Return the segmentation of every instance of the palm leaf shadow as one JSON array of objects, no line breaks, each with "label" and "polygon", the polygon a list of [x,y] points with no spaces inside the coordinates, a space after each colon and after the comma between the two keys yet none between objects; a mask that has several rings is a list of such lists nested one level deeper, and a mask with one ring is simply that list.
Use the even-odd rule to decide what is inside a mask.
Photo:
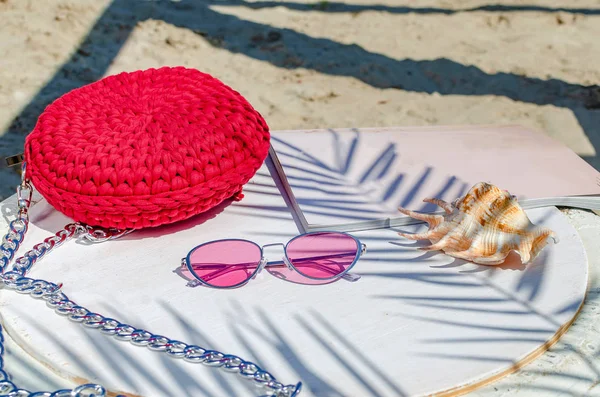
[{"label": "palm leaf shadow", "polygon": [[[159,353],[162,366],[160,372],[169,376],[170,380],[166,381],[152,373],[157,369],[121,347],[125,343],[130,342],[118,341],[114,338],[75,324],[81,336],[93,347],[93,351],[83,355],[73,347],[63,341],[45,325],[27,314],[22,314],[25,321],[37,329],[55,345],[59,347],[63,354],[90,378],[89,382],[103,383],[98,376],[92,375],[98,367],[86,364],[86,359],[91,357],[93,362],[104,362],[110,371],[113,378],[119,379],[120,385],[131,390],[136,390],[141,383],[148,384],[160,395],[174,395],[175,390],[184,395],[213,397],[223,395],[232,396],[237,395],[231,383],[242,385],[247,391],[246,395],[257,395],[261,392],[248,381],[231,372],[225,372],[219,368],[202,367],[214,378],[225,393],[216,394],[212,392],[187,370],[198,366],[190,364],[184,368],[174,365],[178,360],[169,357],[163,353]],[[215,347],[214,341],[207,338],[197,327],[193,325],[167,303],[162,302],[161,306],[171,314],[195,344],[210,348]],[[78,374],[72,379],[79,379],[78,383],[66,379],[61,387],[73,387],[81,382],[82,378]],[[111,310],[121,319],[126,317],[112,306]],[[199,392],[191,394],[191,389]],[[31,369],[41,374],[42,372]],[[68,321],[64,317],[62,321]]]},{"label": "palm leaf shadow", "polygon": [[27,357],[23,359],[24,354],[20,348],[8,343],[6,338],[4,341],[3,367],[12,382],[16,382],[18,387],[29,390],[42,385],[51,390],[58,390],[64,386],[62,379],[54,376],[50,377],[36,365],[32,357]]},{"label": "palm leaf shadow", "polygon": [[[285,134],[272,137],[273,147],[282,166],[286,181],[289,185],[296,201],[304,214],[322,216],[337,216],[354,221],[365,221],[389,216],[389,209],[399,205],[406,206],[410,205],[428,182],[433,171],[433,167],[425,167],[422,172],[410,186],[406,185],[407,175],[396,170],[401,157],[395,144],[390,142],[378,148],[374,148],[370,154],[371,161],[358,166],[357,153],[360,147],[372,145],[368,140],[368,133],[363,133],[357,129],[342,133],[334,129],[328,129],[330,140],[321,144],[331,145],[333,155],[330,164],[323,160],[318,160],[311,154],[285,138]],[[448,176],[446,182],[439,188],[436,197],[447,200],[457,198],[466,191],[467,185],[463,183],[458,191],[459,195],[451,194],[459,180],[456,176]],[[253,189],[247,190],[257,194],[274,195],[276,191],[261,189]],[[270,176],[275,180],[279,179],[276,168],[269,168]],[[254,211],[260,206],[248,206],[243,203],[236,206]],[[287,197],[284,187],[279,187],[279,193]],[[290,203],[287,208],[281,207],[279,211],[290,211]],[[268,177],[268,174],[258,172],[260,178]],[[432,207],[426,206],[425,211],[431,211]],[[351,170],[356,176],[350,176]]]},{"label": "palm leaf shadow", "polygon": [[[223,395],[237,395],[232,382],[243,386],[250,395],[261,393],[250,382],[233,373],[228,373],[218,368],[201,367],[214,379],[225,394],[213,392],[188,370],[199,366],[190,364],[184,368],[173,363],[181,362],[160,352],[160,368],[156,368],[133,353],[138,349],[147,349],[142,346],[131,349],[122,349],[123,344],[130,345],[128,341],[119,341],[112,337],[82,326],[62,316],[57,316],[57,321],[67,322],[76,328],[84,341],[93,348],[84,355],[77,348],[66,343],[54,333],[55,329],[24,312],[23,318],[30,326],[36,328],[74,364],[75,372],[84,372],[89,381],[102,383],[101,374],[94,375],[99,367],[86,362],[104,363],[103,367],[109,367],[111,378],[118,379],[121,387],[132,390],[139,389],[140,383],[149,384],[159,395],[172,395],[177,389],[181,395],[213,397]],[[292,348],[287,336],[278,328],[276,320],[258,306],[249,311],[237,301],[231,301],[232,309],[229,326],[246,350],[241,356],[254,362],[262,368],[266,357],[252,346],[252,340],[258,338],[271,344],[308,389],[320,396],[340,397],[345,395],[325,377],[312,370],[312,366]],[[313,320],[300,314],[295,317],[301,328],[323,348],[321,354],[333,357],[371,396],[380,396],[378,382],[382,382],[401,396],[406,395],[397,383],[385,374],[374,361],[364,354],[318,313],[312,312]],[[192,343],[208,348],[214,348],[228,352],[204,334],[196,324],[192,323],[167,302],[160,301],[159,305],[163,308],[167,316],[171,316],[183,331],[187,343]],[[335,339],[358,360],[366,364],[360,368],[343,359],[343,352],[325,343],[324,334],[315,330],[319,323],[328,333],[327,340]],[[113,306],[108,305],[110,312],[122,320],[128,316]],[[376,383],[368,380],[364,371],[371,371],[380,380]],[[75,383],[66,379],[60,387],[74,387]],[[156,370],[169,378],[155,377]],[[77,374],[78,379],[83,379]]]},{"label": "palm leaf shadow", "polygon": [[[383,372],[376,362],[360,352],[359,348],[343,336],[342,332],[338,330],[321,315],[314,310],[310,313],[313,318],[298,313],[294,317],[306,334],[316,341],[322,349],[321,354],[329,356],[333,359],[364,388],[365,395],[377,397],[381,394],[376,386],[380,382],[385,384],[399,396],[407,395],[398,384]],[[261,308],[254,309],[261,323],[265,325],[265,331],[247,321],[239,320],[252,318],[243,306],[238,303],[233,303],[234,310],[231,316],[231,327],[244,327],[243,333],[241,329],[235,331],[247,345],[249,337],[244,336],[250,331],[255,337],[269,341],[290,364],[306,384],[307,388],[317,396],[342,396],[341,392],[325,379],[310,369],[302,360],[288,345],[285,334],[276,326],[276,322]],[[368,380],[365,370],[357,367],[351,362],[361,362],[368,371],[373,373],[378,379],[377,383]],[[332,344],[333,339],[344,346],[345,350],[354,356],[354,360],[350,361],[345,359],[342,351]],[[327,331],[327,337],[316,329],[316,325],[320,325]]]},{"label": "palm leaf shadow", "polygon": [[[408,305],[439,308],[454,313],[455,320],[450,321],[424,316],[415,319],[440,325],[479,330],[483,337],[472,336],[452,338],[435,338],[422,342],[441,345],[448,343],[459,345],[499,343],[510,342],[518,343],[545,342],[542,335],[551,332],[561,325],[548,316],[536,310],[531,303],[531,291],[539,287],[522,287],[531,285],[531,281],[524,282],[519,278],[510,290],[492,283],[493,273],[461,273],[443,276],[418,272],[415,280],[427,282],[461,282],[460,280],[476,279],[480,284],[464,281],[475,289],[470,297],[400,296],[380,296],[376,298],[397,299]],[[234,301],[230,324],[236,337],[259,365],[265,362],[265,354],[252,347],[252,339],[259,338],[274,346],[281,356],[310,390],[319,391],[320,395],[336,397],[342,395],[335,385],[311,369],[311,365],[290,346],[291,342],[272,317],[259,308],[248,311],[241,304]],[[370,395],[377,396],[379,392],[376,385],[385,384],[390,388],[395,387],[402,391],[395,381],[390,380],[365,354],[344,337],[342,333],[317,312],[312,312],[312,318],[299,315],[295,318],[303,331],[322,347],[322,353],[337,361]],[[124,350],[118,349],[118,343],[110,348],[104,343],[94,343],[90,343],[98,351],[90,356],[99,358],[111,367],[114,373],[122,376],[123,368],[138,368],[136,372],[151,383],[153,378],[145,363]],[[469,311],[477,313],[483,308],[488,308],[490,315],[542,316],[550,327],[528,327],[508,324],[501,327],[482,322],[461,320],[461,313]],[[165,356],[161,358],[164,373],[169,375],[172,380],[201,395],[214,396],[185,369],[170,365],[172,360]],[[164,310],[176,319],[186,335],[187,342],[194,342],[209,348],[218,346],[201,332],[196,324],[190,322],[169,304],[160,303]],[[454,354],[455,350],[441,353],[420,352],[422,356],[435,354],[438,359],[458,359],[488,361],[513,365],[511,359],[483,354],[478,356]],[[68,358],[86,369],[85,359],[81,358],[81,354],[49,333],[49,339],[63,350]],[[585,352],[579,347],[567,346],[576,352],[599,379],[600,377],[592,353]],[[216,376],[219,384],[227,390],[227,385],[241,380],[235,376],[230,376],[215,369],[211,376]],[[362,369],[351,363],[363,362],[377,378],[378,382],[371,382]],[[477,290],[485,286],[496,290],[498,295],[494,297],[477,294]],[[577,306],[577,301],[556,309],[557,314]],[[105,305],[108,310],[123,319],[123,314],[113,307]],[[508,311],[499,306],[511,302],[517,308]],[[126,376],[123,381],[135,388],[135,382]],[[45,326],[35,323],[35,319],[29,318],[33,325],[41,329]],[[577,377],[577,375],[556,374],[557,377]],[[414,276],[403,272],[399,272],[401,278]],[[489,333],[502,332],[502,336],[495,337]],[[537,269],[529,277],[539,277]],[[345,350],[335,349],[334,345],[343,346]],[[345,361],[349,354],[355,358]],[[87,331],[81,326],[81,332],[98,332]],[[154,385],[163,393],[161,387]],[[512,271],[499,269],[494,271]],[[386,240],[382,237],[378,237],[382,241]],[[93,370],[88,366],[87,371]]]},{"label": "palm leaf shadow", "polygon": [[[491,343],[535,343],[546,346],[549,342],[542,335],[553,334],[564,326],[549,315],[541,312],[532,305],[543,283],[544,266],[548,253],[544,252],[526,268],[518,269],[521,273],[510,291],[492,282],[493,275],[498,272],[511,270],[489,268],[487,274],[460,272],[461,274],[475,277],[484,286],[498,292],[498,297],[473,294],[468,297],[444,296],[377,295],[372,297],[379,299],[398,299],[408,306],[438,309],[451,314],[452,320],[443,319],[427,316],[401,313],[397,314],[410,319],[442,325],[481,331],[487,335],[480,337],[471,336],[446,338],[442,337],[422,339],[423,344],[437,344],[441,346],[452,344],[482,346],[479,350],[484,353],[478,356],[440,352],[412,352],[417,355],[458,360],[492,361],[518,367],[521,374],[536,373],[530,366],[522,368],[512,359],[485,355],[485,345]],[[517,326],[517,318],[514,325],[505,326],[491,325],[485,322],[467,321],[460,313],[485,313],[489,316],[500,315],[509,315],[519,317],[532,316],[543,320],[549,327],[532,327]],[[574,353],[578,360],[584,362],[593,376],[584,377],[556,372],[545,374],[547,382],[550,377],[576,379],[595,384],[600,380],[600,371],[589,353],[584,351],[581,347],[565,342],[569,351]],[[582,302],[576,297],[573,302],[567,303],[553,312],[554,315],[575,312]],[[560,339],[551,350],[555,352],[564,349]],[[502,332],[503,336],[493,337],[488,334],[497,331]],[[569,389],[547,388],[551,390],[569,393]],[[586,300],[600,300],[600,298],[587,295]],[[515,309],[504,309],[509,302]],[[531,390],[538,390],[537,386],[532,386]],[[463,350],[473,351],[473,348]]]},{"label": "palm leaf shadow", "polygon": [[[313,310],[312,315],[320,325],[324,327],[333,337],[342,343],[345,347],[351,351],[356,358],[367,365],[374,372],[381,382],[386,384],[399,396],[406,395],[395,382],[386,375],[382,371],[375,362],[374,362],[368,357],[354,346],[350,341],[319,313]],[[304,326],[306,326],[307,322],[304,322]]]},{"label": "palm leaf shadow", "polygon": [[344,395],[332,384],[324,377],[321,376],[306,363],[302,359],[289,345],[288,340],[282,331],[280,331],[272,320],[270,320],[268,315],[259,309],[256,310],[266,327],[266,331],[262,330],[250,321],[240,321],[240,319],[247,319],[251,317],[244,307],[234,302],[232,305],[234,311],[230,316],[230,325],[237,336],[246,348],[250,351],[252,356],[258,363],[262,362],[261,355],[257,350],[251,347],[250,334],[252,334],[256,337],[267,341],[276,348],[279,355],[286,360],[289,364],[300,377],[307,388],[312,391],[324,396],[340,397]]}]

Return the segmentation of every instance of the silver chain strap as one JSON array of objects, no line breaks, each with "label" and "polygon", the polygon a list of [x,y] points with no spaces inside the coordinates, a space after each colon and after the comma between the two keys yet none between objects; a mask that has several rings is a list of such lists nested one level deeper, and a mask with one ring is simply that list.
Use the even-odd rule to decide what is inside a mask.
[{"label": "silver chain strap", "polygon": [[[25,236],[29,226],[28,209],[31,203],[32,187],[24,178],[17,191],[19,212],[17,218],[10,223],[9,229],[0,246],[0,281],[9,289],[43,300],[58,313],[80,323],[85,327],[94,328],[119,340],[128,341],[135,345],[144,346],[155,351],[162,351],[173,358],[180,358],[191,363],[199,363],[237,373],[243,378],[251,380],[269,394],[278,397],[295,397],[300,393],[302,385],[301,381],[296,385],[284,385],[254,363],[246,361],[236,356],[188,344],[146,331],[90,311],[70,300],[61,290],[62,286],[43,280],[33,279],[25,276],[33,264],[54,249],[70,239],[82,237],[94,242],[101,242],[119,237],[131,231],[109,230],[89,227],[78,223],[69,224],[62,230],[35,246],[23,256],[16,260],[11,271],[6,271]],[[31,392],[17,387],[9,378],[3,367],[4,339],[0,324],[0,396],[19,397],[104,397],[108,394],[105,388],[96,384],[85,384],[73,389],[66,389],[53,392]]]}]

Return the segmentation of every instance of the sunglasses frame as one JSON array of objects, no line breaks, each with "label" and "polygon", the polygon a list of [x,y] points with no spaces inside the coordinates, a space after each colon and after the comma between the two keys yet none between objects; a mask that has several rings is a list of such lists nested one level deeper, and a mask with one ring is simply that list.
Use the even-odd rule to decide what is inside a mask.
[{"label": "sunglasses frame", "polygon": [[[344,277],[355,265],[358,261],[367,251],[367,246],[354,236],[348,233],[337,231],[315,231],[301,234],[296,236],[284,243],[272,243],[261,246],[251,240],[231,238],[232,239],[219,239],[203,243],[191,249],[185,258],[182,258],[181,265],[185,265],[197,282],[207,287],[218,289],[230,289],[242,287],[257,276],[264,269],[270,266],[264,255],[264,248],[275,246],[283,246],[284,255],[283,264],[303,277],[314,280],[323,281],[336,280]],[[241,241],[248,242],[254,245],[259,249],[261,257],[256,269],[247,279],[235,285],[222,287],[209,284],[199,278],[195,273],[191,265],[191,256],[194,251],[206,245],[223,241]],[[323,234],[326,233],[332,233],[345,235],[352,238],[357,243],[357,249],[354,260],[349,267],[339,274],[328,278],[319,278],[308,276],[301,272],[294,266],[287,253],[288,244],[299,238],[317,234]],[[188,286],[194,286],[199,285],[193,281],[189,281]]]}]

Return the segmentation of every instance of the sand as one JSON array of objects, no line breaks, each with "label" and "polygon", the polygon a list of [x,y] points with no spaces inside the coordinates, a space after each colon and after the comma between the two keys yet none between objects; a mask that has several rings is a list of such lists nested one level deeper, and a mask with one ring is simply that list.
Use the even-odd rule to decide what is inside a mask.
[{"label": "sand", "polygon": [[[600,0],[581,0],[559,9],[555,1],[514,0],[501,2],[433,0],[416,2],[407,0],[327,2],[279,1],[234,1],[72,0],[68,1],[0,0],[0,153],[2,157],[22,151],[24,139],[46,104],[69,90],[111,74],[164,65],[193,67],[214,75],[243,94],[262,113],[272,130],[285,129],[388,126],[397,125],[520,124],[538,129],[566,144],[599,170],[600,161]],[[0,169],[0,199],[11,195],[20,178],[14,169]]]}]

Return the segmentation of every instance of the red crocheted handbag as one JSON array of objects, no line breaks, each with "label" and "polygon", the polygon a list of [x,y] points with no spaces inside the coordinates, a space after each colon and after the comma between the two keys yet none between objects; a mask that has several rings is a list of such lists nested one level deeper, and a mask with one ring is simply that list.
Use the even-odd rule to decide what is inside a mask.
[{"label": "red crocheted handbag", "polygon": [[[96,243],[120,237],[136,229],[175,222],[205,211],[233,196],[240,197],[242,188],[256,172],[269,154],[270,136],[266,122],[241,95],[214,78],[196,70],[177,67],[122,73],[69,92],[48,106],[40,116],[34,130],[26,137],[24,159],[26,164],[21,185],[17,189],[18,217],[12,221],[0,247],[0,287],[15,290],[47,301],[48,305],[75,321],[121,339],[197,363],[219,367],[238,373],[271,395],[294,397],[301,391],[302,383],[286,386],[257,365],[236,356],[171,339],[92,312],[70,300],[60,289],[62,285],[27,277],[27,273],[38,260],[69,239],[80,238]],[[28,230],[32,185],[58,210],[82,224],[72,223],[38,244],[9,266]],[[66,391],[70,395],[88,395],[105,396],[109,393],[100,384],[88,383]],[[31,393],[17,387],[6,375],[2,367],[3,335],[0,323],[0,374],[4,374],[3,389],[17,395]],[[22,160],[19,154],[8,160],[13,165]]]},{"label": "red crocheted handbag", "polygon": [[34,130],[26,137],[24,158],[27,163],[27,176],[43,197],[55,208],[76,221],[105,228],[136,229],[179,221],[205,211],[240,193],[242,188],[261,166],[267,156],[270,143],[270,134],[266,121],[240,94],[213,77],[195,70],[181,67],[165,67],[111,76],[67,93],[48,106],[40,116]]}]

